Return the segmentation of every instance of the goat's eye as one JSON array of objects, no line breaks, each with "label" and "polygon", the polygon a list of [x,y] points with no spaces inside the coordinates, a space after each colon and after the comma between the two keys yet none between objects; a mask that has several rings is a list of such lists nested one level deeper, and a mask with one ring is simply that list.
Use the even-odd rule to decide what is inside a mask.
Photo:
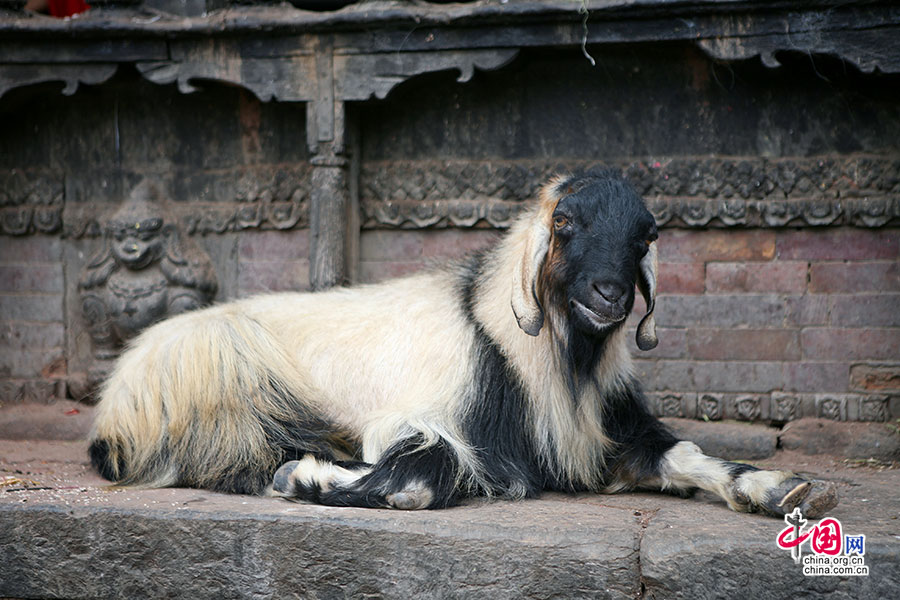
[{"label": "goat's eye", "polygon": [[561,215],[554,216],[553,224],[555,229],[557,230],[561,229],[567,225],[569,221],[566,217]]}]

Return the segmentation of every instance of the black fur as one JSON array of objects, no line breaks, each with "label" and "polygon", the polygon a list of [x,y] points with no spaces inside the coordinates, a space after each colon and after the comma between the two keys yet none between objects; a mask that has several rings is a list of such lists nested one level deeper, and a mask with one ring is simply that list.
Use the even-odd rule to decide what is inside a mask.
[{"label": "black fur", "polygon": [[[536,496],[543,490],[571,492],[584,491],[583,485],[573,481],[561,480],[554,474],[556,470],[547,468],[549,457],[539,456],[527,425],[529,418],[525,393],[498,345],[490,338],[474,315],[473,302],[484,261],[490,259],[489,255],[479,254],[464,264],[458,288],[467,320],[476,331],[477,369],[466,403],[470,408],[464,425],[467,441],[476,448],[494,495],[503,495],[516,486],[524,488],[526,497]],[[640,482],[658,473],[660,459],[678,440],[650,413],[638,382],[630,378],[622,391],[604,397],[604,429],[614,444],[614,450],[597,469],[602,470],[606,484],[626,482],[629,487],[636,487]],[[606,338],[589,338],[579,331],[570,331],[570,339],[585,345],[595,361],[599,360],[605,345]],[[600,385],[592,377],[582,373],[585,385]],[[573,389],[573,404],[577,397],[577,389]],[[583,366],[570,363],[573,370]]]},{"label": "black fur", "polygon": [[641,482],[651,478],[659,472],[660,462],[664,454],[676,444],[678,440],[660,421],[649,412],[639,383],[632,378],[624,390],[605,398],[604,415],[604,429],[616,446],[608,459],[608,467],[610,479],[625,484],[630,488],[639,487]]},{"label": "black fur", "polygon": [[433,501],[424,508],[430,509],[445,508],[457,502],[456,480],[459,469],[452,451],[443,439],[425,446],[422,436],[415,436],[399,442],[386,451],[375,465],[357,462],[351,463],[335,463],[352,470],[370,467],[372,472],[363,476],[349,486],[337,486],[333,489],[324,490],[317,484],[306,485],[299,482],[289,483],[287,478],[292,470],[288,464],[275,475],[274,490],[295,498],[332,506],[350,506],[372,508],[389,507],[388,496],[403,490],[409,485],[416,484],[424,485],[433,495]]},{"label": "black fur", "polygon": [[729,472],[732,478],[736,478],[745,473],[750,472],[756,471],[760,470],[756,467],[748,464],[731,462],[726,462]]},{"label": "black fur", "polygon": [[457,288],[464,313],[476,336],[476,373],[465,402],[469,409],[463,425],[467,440],[484,466],[492,494],[501,496],[509,494],[516,487],[524,488],[526,497],[537,496],[544,486],[539,457],[530,434],[525,426],[528,420],[527,406],[525,393],[498,346],[488,335],[474,316],[474,298],[478,281],[482,274],[485,261],[490,259],[489,253],[482,252],[472,256],[463,266]]},{"label": "black fur", "polygon": [[90,446],[88,451],[91,463],[101,476],[108,480],[113,481],[124,478],[127,474],[125,472],[125,463],[121,455],[117,461],[118,477],[113,462],[110,456],[111,450],[109,443],[105,440],[96,438]]}]

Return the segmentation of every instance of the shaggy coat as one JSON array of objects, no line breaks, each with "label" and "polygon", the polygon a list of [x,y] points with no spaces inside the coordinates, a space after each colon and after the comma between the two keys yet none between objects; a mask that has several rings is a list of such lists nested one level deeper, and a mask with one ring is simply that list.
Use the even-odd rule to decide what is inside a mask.
[{"label": "shaggy coat", "polygon": [[645,487],[685,494],[699,487],[717,493],[735,510],[758,510],[779,515],[801,506],[809,517],[835,504],[834,488],[805,481],[787,472],[762,470],[705,456],[691,442],[679,442],[649,413],[632,369],[625,324],[638,287],[648,310],[637,329],[637,345],[644,351],[657,345],[653,314],[656,297],[657,229],[653,218],[631,186],[615,173],[596,171],[553,179],[495,247],[441,268],[381,284],[316,293],[288,293],[250,298],[174,317],[145,331],[123,355],[102,390],[90,450],[92,462],[106,478],[126,485],[199,487],[228,492],[278,495],[332,505],[417,509],[446,507],[467,496],[536,497],[542,490],[608,492]]}]

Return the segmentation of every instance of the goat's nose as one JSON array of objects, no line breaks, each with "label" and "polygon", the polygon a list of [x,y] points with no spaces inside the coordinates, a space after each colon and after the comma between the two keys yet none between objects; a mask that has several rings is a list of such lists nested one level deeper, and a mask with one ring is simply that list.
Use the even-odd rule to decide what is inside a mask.
[{"label": "goat's nose", "polygon": [[611,281],[600,281],[594,283],[593,287],[601,297],[611,304],[616,304],[622,297],[625,293],[625,289],[621,284]]}]

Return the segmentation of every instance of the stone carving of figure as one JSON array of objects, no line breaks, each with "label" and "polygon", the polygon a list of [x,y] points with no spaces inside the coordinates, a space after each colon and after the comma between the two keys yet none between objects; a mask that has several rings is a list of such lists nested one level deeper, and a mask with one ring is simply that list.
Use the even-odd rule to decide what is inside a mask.
[{"label": "stone carving of figure", "polygon": [[91,259],[83,271],[79,283],[83,312],[93,343],[95,359],[106,360],[116,356],[124,343],[148,326],[164,318],[208,304],[215,295],[217,283],[212,263],[206,254],[188,238],[182,236],[176,224],[166,215],[159,190],[146,180],[134,189],[127,200],[104,227],[104,249]]}]

